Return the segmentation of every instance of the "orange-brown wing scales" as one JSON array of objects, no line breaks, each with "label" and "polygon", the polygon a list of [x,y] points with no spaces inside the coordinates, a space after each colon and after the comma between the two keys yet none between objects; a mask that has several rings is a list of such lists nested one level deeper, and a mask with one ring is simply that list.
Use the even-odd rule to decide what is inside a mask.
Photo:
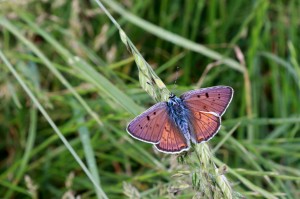
[{"label": "orange-brown wing scales", "polygon": [[220,127],[221,121],[220,117],[210,113],[200,112],[193,112],[193,117],[192,121],[193,129],[196,141],[199,143],[203,141],[206,141],[213,137],[218,131]]},{"label": "orange-brown wing scales", "polygon": [[167,121],[162,133],[162,136],[159,143],[155,145],[158,150],[169,153],[178,153],[189,148],[187,142],[184,137],[174,125],[172,125],[170,121]]},{"label": "orange-brown wing scales", "polygon": [[136,135],[137,137],[145,139],[146,141],[150,141],[152,136],[153,130],[153,124],[155,124],[157,117],[155,118],[151,118],[150,119],[151,115],[149,116],[149,120],[148,122],[146,118],[143,119],[145,120],[141,122],[137,128],[140,128],[140,130],[137,130],[137,134]]},{"label": "orange-brown wing scales", "polygon": [[210,93],[207,98],[206,93],[205,93],[201,95],[197,95],[187,100],[186,101],[188,105],[189,108],[194,109],[198,111],[214,112],[220,115],[223,113],[231,99],[231,94],[225,94],[219,95],[219,93]]},{"label": "orange-brown wing scales", "polygon": [[188,101],[188,108],[193,109],[199,111],[211,112],[215,112],[215,113],[219,114],[224,111],[225,108],[227,104],[227,102],[223,102],[223,103],[219,100],[218,102],[212,101],[206,101],[204,100],[200,101],[195,99],[195,100],[192,99]]},{"label": "orange-brown wing scales", "polygon": [[181,97],[189,109],[193,109],[193,111],[197,111],[214,112],[219,115],[222,115],[225,111],[232,98],[233,93],[233,89],[229,87],[223,86],[219,86],[217,87],[213,87],[196,90],[185,93],[181,96]]},{"label": "orange-brown wing scales", "polygon": [[165,125],[167,118],[166,104],[164,103],[158,103],[150,108],[140,115],[138,116],[128,125],[127,130],[129,134],[138,139],[144,141],[152,143],[158,143],[161,138],[162,134],[162,131]]}]

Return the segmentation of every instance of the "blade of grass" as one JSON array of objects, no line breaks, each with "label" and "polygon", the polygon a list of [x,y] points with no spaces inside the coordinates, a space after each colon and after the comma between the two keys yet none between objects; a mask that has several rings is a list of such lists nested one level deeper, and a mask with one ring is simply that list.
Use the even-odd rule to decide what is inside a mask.
[{"label": "blade of grass", "polygon": [[200,44],[198,44],[189,40],[178,35],[165,30],[155,25],[132,14],[128,12],[113,0],[102,0],[103,2],[115,11],[132,23],[140,27],[148,32],[153,34],[163,39],[171,42],[177,45],[187,49],[204,55],[215,60],[220,60],[233,69],[243,73],[245,69],[239,63],[232,59],[224,57],[220,54]]},{"label": "blade of grass", "polygon": [[[100,87],[103,92],[112,99],[119,104],[128,111],[136,115],[140,113],[142,109],[130,98],[115,86],[101,74],[97,72],[97,76]],[[30,20],[28,16],[22,14],[22,18],[29,24],[31,28],[37,32],[39,34],[55,48],[62,56],[65,60],[67,62],[74,67],[85,67],[90,70],[94,69],[93,68],[92,66],[87,63],[82,61],[78,62],[80,58],[73,55],[57,41],[49,34],[35,24]],[[84,65],[80,64],[84,63]]]},{"label": "blade of grass", "polygon": [[224,135],[224,138],[219,142],[218,143],[213,149],[212,151],[213,155],[216,151],[220,150],[219,149],[228,139],[235,131],[240,125],[240,123],[237,123],[228,133],[227,132],[225,137]]},{"label": "blade of grass", "polygon": [[278,178],[283,179],[289,180],[300,181],[300,177],[294,176],[282,175],[276,172],[269,171],[271,172],[263,171],[254,171],[243,169],[237,168],[239,169],[232,169],[241,174],[248,175],[258,176],[262,176],[262,177],[266,175],[270,177]]},{"label": "blade of grass", "polygon": [[[24,154],[19,167],[15,170],[16,173],[15,178],[13,182],[14,185],[17,185],[27,169],[27,165],[28,163],[30,158],[30,154],[32,151],[36,135],[37,116],[37,111],[35,107],[32,107],[30,110],[30,123],[27,140],[26,141],[26,145]],[[12,191],[15,191],[12,189],[8,189],[8,192],[6,193],[4,198],[11,198]]]},{"label": "blade of grass", "polygon": [[[239,174],[234,170],[228,167],[228,172],[230,173],[237,178],[246,186],[251,190],[260,194],[266,198],[271,199],[276,199],[278,198],[271,193],[257,186],[247,179],[243,177],[243,176]],[[214,160],[218,166],[225,165],[221,161],[216,158],[214,158]]]},{"label": "blade of grass", "polygon": [[2,186],[14,191],[21,193],[29,197],[31,197],[31,195],[28,191],[28,190],[25,189],[14,185],[11,183],[4,180],[0,180],[0,185],[2,185]]},{"label": "blade of grass", "polygon": [[294,67],[288,62],[274,54],[267,52],[261,52],[260,55],[268,59],[273,61],[279,65],[280,66],[284,67],[294,79],[294,80],[300,90],[300,72],[296,71],[296,66]]},{"label": "blade of grass", "polygon": [[4,55],[0,49],[0,57],[7,67],[11,72],[25,91],[33,102],[37,107],[43,115],[50,125],[60,138],[61,140],[68,149],[69,151],[77,162],[81,167],[91,181],[101,194],[102,198],[106,199],[107,197],[100,186],[97,183],[94,179],[94,178],[85,165],[81,160],[72,147],[57,127],[50,117],[46,111],[24,82],[17,72],[9,62]]},{"label": "blade of grass", "polygon": [[278,124],[298,123],[300,123],[300,116],[293,116],[295,117],[285,118],[254,118],[256,119],[241,118],[233,119],[224,121],[224,124],[229,125],[233,125],[237,123],[237,122],[241,122],[240,125],[242,126],[250,124],[260,125],[264,125],[273,124],[273,125]]},{"label": "blade of grass", "polygon": [[170,67],[173,66],[181,59],[185,56],[185,53],[179,53],[179,54],[170,59],[170,60],[162,65],[157,69],[155,71],[157,75],[161,74],[164,71]]},{"label": "blade of grass", "polygon": [[94,0],[105,13],[117,28],[118,28],[121,40],[126,46],[129,52],[132,53],[135,58],[135,61],[139,71],[139,78],[140,84],[145,91],[156,101],[166,101],[170,95],[170,91],[169,91],[164,83],[157,75],[153,70],[152,68],[146,61],[134,45],[126,34],[122,29],[118,23],[111,15],[101,2],[98,0]]},{"label": "blade of grass", "polygon": [[71,85],[64,77],[53,65],[50,61],[34,44],[24,37],[16,27],[7,20],[4,18],[0,18],[0,24],[10,31],[22,42],[38,56],[48,68],[61,82],[74,96],[87,111],[97,122],[101,127],[102,123],[100,119],[97,114],[93,111],[83,99],[74,89]]},{"label": "blade of grass", "polygon": [[[95,158],[94,151],[91,145],[90,134],[90,133],[87,127],[83,125],[78,130],[83,149],[84,149],[84,152],[88,167],[96,182],[96,183],[100,185],[100,179]],[[78,103],[73,99],[71,99],[71,104],[74,114],[74,115],[77,119],[78,122],[83,124],[85,123],[84,119],[81,115],[80,113],[80,109],[77,107],[80,107]],[[98,197],[98,198],[102,198],[102,193],[96,188],[98,187],[94,187],[96,193]],[[82,117],[77,118],[78,116],[80,116]]]}]

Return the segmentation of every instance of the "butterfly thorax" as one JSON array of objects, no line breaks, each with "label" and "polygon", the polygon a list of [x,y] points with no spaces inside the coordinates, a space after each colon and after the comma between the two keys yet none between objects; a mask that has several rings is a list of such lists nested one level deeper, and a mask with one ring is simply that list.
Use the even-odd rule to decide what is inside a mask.
[{"label": "butterfly thorax", "polygon": [[189,118],[189,110],[187,109],[185,104],[182,99],[179,98],[174,95],[172,96],[170,96],[168,103],[167,101],[168,109],[168,113],[171,120],[174,125],[183,133],[185,138],[188,140],[190,140],[191,139],[189,131],[189,122],[188,124]]}]

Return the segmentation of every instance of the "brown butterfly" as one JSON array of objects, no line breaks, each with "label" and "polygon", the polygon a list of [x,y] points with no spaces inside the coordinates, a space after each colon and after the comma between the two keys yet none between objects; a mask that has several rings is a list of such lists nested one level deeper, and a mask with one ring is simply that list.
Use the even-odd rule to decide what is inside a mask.
[{"label": "brown butterfly", "polygon": [[216,86],[214,87],[204,88],[187,92],[182,95],[178,98],[173,94],[171,94],[167,102],[160,102],[154,105],[130,122],[127,128],[127,132],[133,137],[144,142],[151,143],[160,151],[166,153],[178,153],[189,150],[190,146],[190,142],[199,143],[210,140],[219,130],[221,125],[221,117],[224,113],[232,100],[233,94],[233,89],[228,86]]}]

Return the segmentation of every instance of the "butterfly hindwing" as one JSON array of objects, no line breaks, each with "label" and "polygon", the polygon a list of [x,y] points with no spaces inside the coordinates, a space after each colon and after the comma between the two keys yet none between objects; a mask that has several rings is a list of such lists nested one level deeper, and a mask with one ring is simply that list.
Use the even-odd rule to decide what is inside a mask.
[{"label": "butterfly hindwing", "polygon": [[204,141],[208,141],[210,139],[219,131],[221,124],[221,117],[213,113],[197,111],[193,111],[195,112],[191,112],[192,115],[190,119],[191,128],[191,132],[195,139],[196,143],[200,143]]},{"label": "butterfly hindwing", "polygon": [[159,143],[154,146],[160,151],[168,153],[179,153],[185,150],[188,150],[189,148],[189,144],[188,146],[187,142],[182,133],[180,133],[179,129],[169,120],[167,120],[162,133],[162,136]]},{"label": "butterfly hindwing", "polygon": [[187,92],[180,96],[180,97],[185,103],[188,109],[192,111],[214,112],[215,113],[220,116],[222,116],[232,99],[233,94],[233,90],[231,87],[227,86],[214,86],[216,87],[212,87],[195,90]]},{"label": "butterfly hindwing", "polygon": [[127,131],[130,135],[139,140],[151,143],[158,143],[161,138],[163,132],[164,126],[168,116],[167,113],[167,106],[165,102],[161,102],[154,105],[131,121],[127,127]]}]

